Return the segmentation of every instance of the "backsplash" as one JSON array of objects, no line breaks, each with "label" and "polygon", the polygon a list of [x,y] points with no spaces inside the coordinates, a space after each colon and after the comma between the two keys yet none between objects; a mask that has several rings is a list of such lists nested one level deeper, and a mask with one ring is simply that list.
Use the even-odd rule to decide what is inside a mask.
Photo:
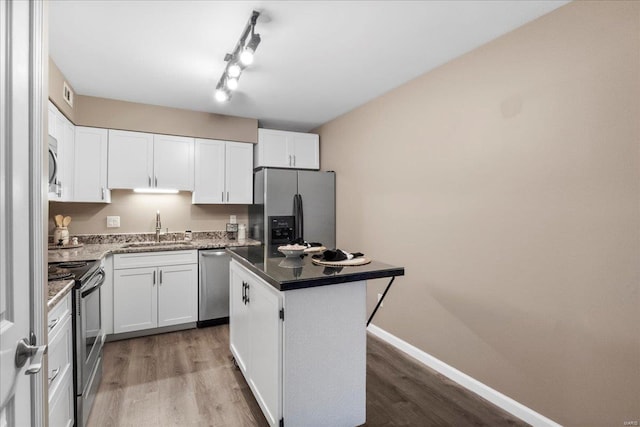
[{"label": "backsplash", "polygon": [[[129,190],[111,190],[111,204],[97,203],[75,203],[49,202],[49,225],[48,234],[52,235],[55,227],[53,217],[57,214],[73,218],[68,228],[71,236],[98,234],[155,233],[155,227],[156,211],[160,211],[163,231],[171,233],[182,233],[186,230],[198,231],[217,230],[226,230],[226,223],[230,222],[230,215],[235,215],[238,224],[248,224],[248,207],[244,205],[195,205],[191,203],[192,195],[188,192],[181,192],[177,194],[163,195],[137,194]],[[120,216],[120,228],[107,228],[107,216]]]},{"label": "backsplash", "polygon": [[[100,244],[123,243],[155,241],[155,233],[116,233],[112,234],[88,234],[72,235],[78,238],[78,243],[89,244]],[[202,240],[225,239],[227,235],[226,231],[200,231],[198,232],[192,232],[192,240]],[[185,232],[168,232],[160,235],[160,242],[183,241],[185,236]],[[53,245],[53,236],[49,236],[49,243]]]}]

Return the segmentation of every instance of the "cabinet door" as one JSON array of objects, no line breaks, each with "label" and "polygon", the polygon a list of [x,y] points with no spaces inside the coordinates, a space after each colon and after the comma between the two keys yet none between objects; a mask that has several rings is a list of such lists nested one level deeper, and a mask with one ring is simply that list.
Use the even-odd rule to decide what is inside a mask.
[{"label": "cabinet door", "polygon": [[58,177],[61,184],[61,190],[62,192],[61,201],[74,201],[75,161],[75,134],[76,126],[63,116],[61,136],[62,146],[58,147],[59,159],[59,173]]},{"label": "cabinet door", "polygon": [[112,189],[124,189],[147,188],[152,187],[153,163],[153,135],[147,133],[113,130],[108,130],[108,187]]},{"label": "cabinet door", "polygon": [[286,132],[277,131],[265,129],[258,129],[258,153],[256,166],[283,167],[292,167],[292,160],[289,156],[287,144],[287,137]]},{"label": "cabinet door", "polygon": [[278,292],[269,285],[258,279],[252,279],[249,284],[248,294],[249,298],[251,359],[250,358],[248,380],[251,384],[257,399],[270,425],[277,425],[282,413],[281,404],[282,356],[282,322],[279,316],[279,311],[281,307],[281,299]]},{"label": "cabinet door", "polygon": [[319,169],[319,136],[315,134],[295,133],[291,132],[289,136],[289,153],[293,155],[293,165],[295,168],[308,169]]},{"label": "cabinet door", "polygon": [[162,189],[174,189],[186,191],[193,191],[193,165],[194,139],[192,138],[164,135],[154,135],[154,173],[153,186]]},{"label": "cabinet door", "polygon": [[225,175],[226,199],[226,203],[243,204],[253,204],[253,148],[252,144],[244,143],[226,142],[226,171]]},{"label": "cabinet door", "polygon": [[114,270],[114,280],[113,284],[114,298],[114,332],[118,333],[134,331],[158,327],[157,312],[157,268],[138,268],[136,269]]},{"label": "cabinet door", "polygon": [[74,158],[74,186],[73,201],[82,202],[110,202],[107,186],[107,170],[108,136],[107,130],[103,129],[86,127],[76,127],[76,132]]},{"label": "cabinet door", "polygon": [[240,267],[233,261],[230,266],[230,321],[229,325],[230,333],[230,348],[238,365],[243,373],[247,376],[247,363],[249,356],[249,338],[249,310],[244,298],[246,281]]},{"label": "cabinet door", "polygon": [[185,265],[158,267],[158,327],[174,325],[197,321],[197,288],[198,284],[197,269],[197,264]]},{"label": "cabinet door", "polygon": [[226,197],[224,184],[225,178],[225,141],[198,139],[195,140],[195,174],[194,191],[192,197],[192,203],[211,203],[209,204],[223,203]]}]

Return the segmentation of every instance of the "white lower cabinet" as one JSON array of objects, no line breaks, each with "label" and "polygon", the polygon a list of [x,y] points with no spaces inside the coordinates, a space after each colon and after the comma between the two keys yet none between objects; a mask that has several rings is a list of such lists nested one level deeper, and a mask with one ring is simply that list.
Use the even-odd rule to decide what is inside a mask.
[{"label": "white lower cabinet", "polygon": [[194,322],[197,320],[197,294],[198,278],[197,251],[176,251],[121,254],[114,255],[113,294],[113,332],[117,334]]},{"label": "white lower cabinet", "polygon": [[71,316],[72,301],[70,292],[48,312],[48,376],[49,398],[49,426],[53,427],[64,426],[74,426],[74,399],[73,374],[73,336]]},{"label": "white lower cabinet", "polygon": [[300,427],[324,425],[331,426],[352,426],[364,424],[366,417],[366,281],[361,281],[286,291],[279,291],[233,259],[230,268],[230,349],[269,424]]}]

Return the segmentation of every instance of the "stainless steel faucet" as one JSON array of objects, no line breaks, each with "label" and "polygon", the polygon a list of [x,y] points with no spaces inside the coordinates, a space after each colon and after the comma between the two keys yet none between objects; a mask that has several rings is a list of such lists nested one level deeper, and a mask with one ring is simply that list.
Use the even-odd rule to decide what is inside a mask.
[{"label": "stainless steel faucet", "polygon": [[155,231],[156,233],[155,238],[156,242],[160,242],[160,234],[162,226],[161,225],[160,212],[158,209],[156,216],[156,226]]}]

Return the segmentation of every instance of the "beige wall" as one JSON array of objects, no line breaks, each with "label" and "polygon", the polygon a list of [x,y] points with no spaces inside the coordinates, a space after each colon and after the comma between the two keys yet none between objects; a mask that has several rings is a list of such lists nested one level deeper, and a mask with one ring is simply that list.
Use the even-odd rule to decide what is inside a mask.
[{"label": "beige wall", "polygon": [[[225,230],[230,215],[236,215],[238,223],[247,224],[248,218],[247,205],[191,205],[191,193],[183,192],[173,195],[143,194],[136,194],[129,190],[113,190],[111,204],[89,203],[71,203],[49,202],[49,235],[53,234],[54,226],[53,217],[58,214],[73,217],[69,229],[70,235],[85,234],[151,232],[155,232],[155,223],[156,211],[160,209],[163,228],[168,228],[170,232],[179,232],[189,229],[193,231],[208,231]],[[113,215],[121,217],[121,228],[106,228],[106,218]]]},{"label": "beige wall", "polygon": [[173,108],[86,96],[77,96],[78,105],[75,124],[85,126],[108,128],[204,138],[257,143],[257,119],[237,117]]},{"label": "beige wall", "polygon": [[[66,79],[65,77],[55,63],[49,57],[48,64],[48,88],[49,98],[58,108],[71,122],[75,123],[77,106],[76,99],[74,99],[73,107],[69,106],[63,97],[63,86]],[[75,91],[68,81],[66,82],[74,92],[75,96]]]},{"label": "beige wall", "polygon": [[[555,421],[570,426],[615,426],[640,417],[640,2],[589,2],[574,2],[410,82],[321,127],[322,168],[337,171],[337,231],[339,248],[362,251],[372,257],[406,267],[406,276],[397,281],[373,323]],[[370,285],[369,310],[386,281]]]}]

